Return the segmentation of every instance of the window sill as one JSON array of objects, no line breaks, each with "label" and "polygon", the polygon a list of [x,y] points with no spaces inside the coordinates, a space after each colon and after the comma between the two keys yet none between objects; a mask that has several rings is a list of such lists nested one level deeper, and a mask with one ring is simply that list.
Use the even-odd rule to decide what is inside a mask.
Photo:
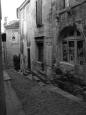
[{"label": "window sill", "polygon": [[62,64],[68,65],[74,67],[75,65],[68,62],[62,61],[59,63]]},{"label": "window sill", "polygon": [[43,27],[43,24],[39,25],[37,25],[37,28],[39,28]]}]

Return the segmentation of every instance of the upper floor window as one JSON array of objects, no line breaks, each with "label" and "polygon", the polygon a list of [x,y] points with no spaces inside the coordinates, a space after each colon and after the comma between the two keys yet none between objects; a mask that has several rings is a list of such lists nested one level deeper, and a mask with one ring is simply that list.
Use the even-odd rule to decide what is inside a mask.
[{"label": "upper floor window", "polygon": [[70,6],[70,0],[63,0],[63,5],[64,3],[63,8],[65,8]]},{"label": "upper floor window", "polygon": [[15,40],[15,36],[12,36],[12,40]]},{"label": "upper floor window", "polygon": [[70,6],[69,1],[70,0],[65,0],[65,7],[69,7]]},{"label": "upper floor window", "polygon": [[41,27],[42,25],[42,0],[37,0],[36,3],[36,21],[37,27]]}]

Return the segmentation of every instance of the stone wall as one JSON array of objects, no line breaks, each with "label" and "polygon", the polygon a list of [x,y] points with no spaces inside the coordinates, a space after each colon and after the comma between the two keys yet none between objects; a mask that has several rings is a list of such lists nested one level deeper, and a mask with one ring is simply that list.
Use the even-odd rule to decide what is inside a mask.
[{"label": "stone wall", "polygon": [[[33,69],[34,67],[33,62],[39,61],[37,59],[37,55],[38,51],[37,49],[36,40],[35,38],[39,37],[44,36],[43,43],[44,41],[44,59],[43,61],[45,66],[45,70],[49,75],[49,71],[51,74],[52,66],[52,65],[56,63],[56,61],[62,61],[61,56],[61,44],[58,39],[59,32],[60,28],[61,30],[68,25],[73,24],[74,20],[80,19],[82,16],[82,23],[85,23],[85,8],[86,10],[85,4],[80,5],[82,6],[72,8],[71,13],[73,14],[71,15],[66,12],[68,11],[66,11],[60,15],[60,21],[58,24],[56,17],[56,15],[59,11],[64,10],[64,5],[63,1],[59,0],[43,0],[42,3],[42,25],[41,27],[37,27],[36,22],[36,0],[32,0],[20,11],[21,29],[21,38],[23,38],[24,50],[24,54],[26,57],[26,64],[27,66],[27,61],[28,57],[27,53],[27,49],[29,46],[31,53],[30,52],[31,62],[31,68]],[[75,0],[71,0],[71,6],[74,6],[76,4]],[[39,65],[39,69],[40,68],[40,64],[39,64],[37,64],[37,69]],[[80,11],[80,12],[77,11],[81,10]]]},{"label": "stone wall", "polygon": [[[83,30],[84,34],[84,36],[86,31],[84,27],[86,26],[86,11],[85,13],[86,9],[86,2],[83,3],[83,4],[75,6],[76,7],[71,7],[71,9],[69,10],[66,9],[64,13],[60,13],[60,22],[59,20],[60,28],[60,32],[66,27],[70,26],[71,25],[72,27],[75,22],[77,28],[81,33]],[[84,78],[82,79],[86,80],[86,74],[85,70],[86,66],[84,63],[84,65],[80,65],[76,64],[74,66],[75,73],[79,76],[78,77]],[[63,70],[69,70],[70,68],[70,66],[67,64],[61,64],[61,65],[63,68]],[[85,46],[86,44],[86,39],[85,41]],[[86,49],[86,45],[84,48]],[[85,55],[85,59],[86,61],[86,57]],[[84,38],[85,40],[85,35]],[[66,66],[68,65],[68,67]]]}]

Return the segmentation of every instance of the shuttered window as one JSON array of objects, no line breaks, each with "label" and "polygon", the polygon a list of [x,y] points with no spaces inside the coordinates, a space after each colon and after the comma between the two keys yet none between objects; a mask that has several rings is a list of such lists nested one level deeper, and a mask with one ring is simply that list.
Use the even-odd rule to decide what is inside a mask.
[{"label": "shuttered window", "polygon": [[65,0],[65,6],[68,7],[70,6],[69,1],[70,0]]},{"label": "shuttered window", "polygon": [[36,21],[37,27],[43,26],[42,25],[42,0],[37,0],[36,3]]},{"label": "shuttered window", "polygon": [[70,0],[63,0],[63,8],[69,7],[70,5]]}]

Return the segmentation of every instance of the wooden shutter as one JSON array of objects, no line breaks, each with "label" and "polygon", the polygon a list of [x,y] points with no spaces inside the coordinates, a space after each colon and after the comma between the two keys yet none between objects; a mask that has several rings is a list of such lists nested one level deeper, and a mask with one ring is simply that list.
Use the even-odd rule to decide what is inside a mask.
[{"label": "wooden shutter", "polygon": [[6,33],[3,33],[2,36],[2,42],[6,42]]},{"label": "wooden shutter", "polygon": [[37,0],[36,3],[36,21],[37,27],[42,26],[42,0]]}]

